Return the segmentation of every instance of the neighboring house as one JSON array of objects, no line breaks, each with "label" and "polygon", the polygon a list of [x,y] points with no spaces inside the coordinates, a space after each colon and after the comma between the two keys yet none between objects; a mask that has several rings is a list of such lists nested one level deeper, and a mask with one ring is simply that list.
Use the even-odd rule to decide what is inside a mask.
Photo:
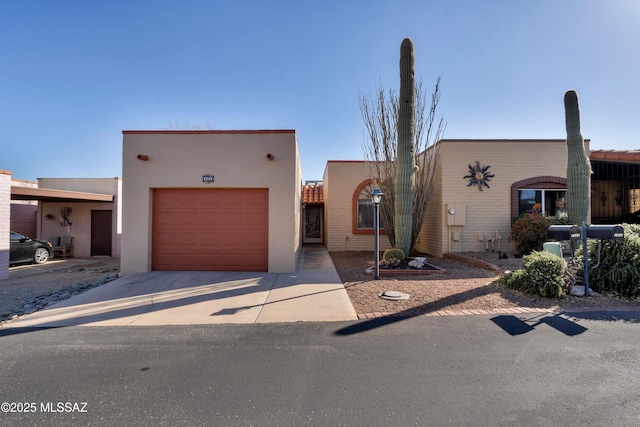
[{"label": "neighboring house", "polygon": [[[37,235],[37,220],[38,202],[35,200],[12,200],[10,204],[10,230],[27,236],[35,238]],[[11,179],[11,187],[19,187],[38,188],[38,183],[37,182],[15,179]]]},{"label": "neighboring house", "polygon": [[591,211],[592,223],[599,224],[640,223],[640,151],[593,150],[590,157],[592,172],[592,193]]},{"label": "neighboring house", "polygon": [[[511,250],[512,246],[508,238],[513,218],[537,208],[548,215],[565,215],[564,197],[566,186],[567,150],[565,140],[441,140],[438,144],[439,155],[434,184],[423,226],[416,247],[420,251],[439,257],[448,252],[482,251],[492,249]],[[328,161],[324,175],[325,222],[325,245],[329,251],[371,250],[373,246],[373,208],[370,200],[371,182],[366,161]],[[482,172],[486,174],[470,185],[471,179],[463,177]],[[381,238],[381,251],[390,245],[388,239]]]},{"label": "neighboring house", "polygon": [[78,257],[103,256],[120,257],[121,217],[121,198],[122,182],[120,178],[40,178],[37,183],[12,179],[12,174],[8,171],[0,171],[0,232],[8,237],[0,241],[0,279],[8,278],[9,248],[9,230],[15,226],[17,231],[30,237],[48,240],[55,245],[61,240],[74,238],[73,256]]},{"label": "neighboring house", "polygon": [[38,188],[42,193],[39,199],[38,226],[38,236],[49,241],[55,246],[60,245],[60,241],[69,240],[72,236],[74,240],[73,256],[78,257],[92,257],[97,256],[120,257],[120,251],[122,228],[122,205],[121,200],[122,178],[38,178]]},{"label": "neighboring house", "polygon": [[123,230],[121,268],[123,274],[156,270],[213,270],[266,271],[276,273],[294,273],[301,245],[301,191],[302,173],[295,130],[267,130],[263,131],[123,131]]}]

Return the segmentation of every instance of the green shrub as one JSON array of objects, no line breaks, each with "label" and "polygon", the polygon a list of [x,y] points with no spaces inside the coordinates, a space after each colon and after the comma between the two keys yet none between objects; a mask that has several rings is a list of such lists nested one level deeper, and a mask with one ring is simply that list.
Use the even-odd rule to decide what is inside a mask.
[{"label": "green shrub", "polygon": [[511,231],[511,238],[514,242],[514,250],[516,254],[523,255],[527,255],[533,252],[542,250],[543,244],[547,238],[547,231],[550,225],[552,225],[552,220],[540,214],[526,214],[518,219],[512,224]]},{"label": "green shrub", "polygon": [[383,259],[385,263],[390,264],[393,260],[397,260],[401,261],[405,259],[405,255],[404,251],[400,248],[393,247],[384,251],[383,255]]},{"label": "green shrub", "polygon": [[603,241],[601,250],[600,265],[594,269],[597,262],[597,241],[589,241],[589,255],[591,262],[589,272],[590,287],[597,292],[609,292],[623,297],[630,298],[640,297],[640,225],[632,224],[622,224],[625,233],[624,240],[617,240]]},{"label": "green shrub", "polygon": [[503,280],[507,287],[520,291],[550,298],[559,298],[564,296],[564,276],[566,263],[564,259],[545,251],[536,251],[523,257],[522,268],[511,273],[505,276]]}]

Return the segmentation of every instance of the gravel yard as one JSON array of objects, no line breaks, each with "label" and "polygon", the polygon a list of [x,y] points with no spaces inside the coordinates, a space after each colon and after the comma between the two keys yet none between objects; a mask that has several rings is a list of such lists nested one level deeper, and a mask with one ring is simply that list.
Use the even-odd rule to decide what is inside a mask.
[{"label": "gravel yard", "polygon": [[[330,255],[338,273],[344,283],[356,313],[400,313],[404,311],[413,311],[424,313],[439,310],[487,310],[522,307],[558,310],[567,308],[596,307],[640,306],[640,301],[627,301],[603,296],[590,298],[568,296],[563,299],[546,299],[511,290],[498,283],[500,273],[484,269],[449,259],[429,257],[427,262],[447,271],[435,274],[386,277],[382,275],[378,281],[364,271],[373,265],[373,252],[331,252]],[[514,258],[499,259],[496,252],[458,254],[471,258],[494,264],[504,270],[515,269],[520,266],[522,260]],[[383,299],[378,296],[385,291],[396,291],[409,294],[411,299],[392,301]]]},{"label": "gravel yard", "polygon": [[0,322],[7,320],[14,316],[36,311],[43,308],[50,303],[65,299],[75,294],[83,292],[115,278],[119,272],[120,260],[116,258],[110,258],[79,266],[43,273],[10,279],[0,280]]}]

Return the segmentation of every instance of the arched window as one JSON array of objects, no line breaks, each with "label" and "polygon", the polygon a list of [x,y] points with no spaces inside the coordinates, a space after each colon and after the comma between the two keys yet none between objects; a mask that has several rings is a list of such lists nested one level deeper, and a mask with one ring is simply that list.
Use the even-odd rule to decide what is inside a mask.
[{"label": "arched window", "polygon": [[566,216],[566,179],[561,177],[547,176],[540,176],[527,179],[513,183],[511,187],[512,199],[512,209],[511,207],[512,218],[516,218],[526,213],[540,213],[546,216]]},{"label": "arched window", "polygon": [[[374,186],[370,178],[359,184],[353,194],[353,203],[352,210],[353,214],[352,227],[352,232],[355,234],[374,234],[374,208],[371,196]],[[380,233],[383,234],[384,232],[382,221],[380,219]]]}]

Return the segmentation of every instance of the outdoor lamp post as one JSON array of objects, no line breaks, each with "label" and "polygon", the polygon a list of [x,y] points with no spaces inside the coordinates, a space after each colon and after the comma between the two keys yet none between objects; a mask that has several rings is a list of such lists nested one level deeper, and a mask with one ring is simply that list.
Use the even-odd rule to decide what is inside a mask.
[{"label": "outdoor lamp post", "polygon": [[377,186],[371,193],[371,198],[374,205],[374,250],[375,264],[374,279],[379,280],[379,205],[381,201],[383,194]]}]

